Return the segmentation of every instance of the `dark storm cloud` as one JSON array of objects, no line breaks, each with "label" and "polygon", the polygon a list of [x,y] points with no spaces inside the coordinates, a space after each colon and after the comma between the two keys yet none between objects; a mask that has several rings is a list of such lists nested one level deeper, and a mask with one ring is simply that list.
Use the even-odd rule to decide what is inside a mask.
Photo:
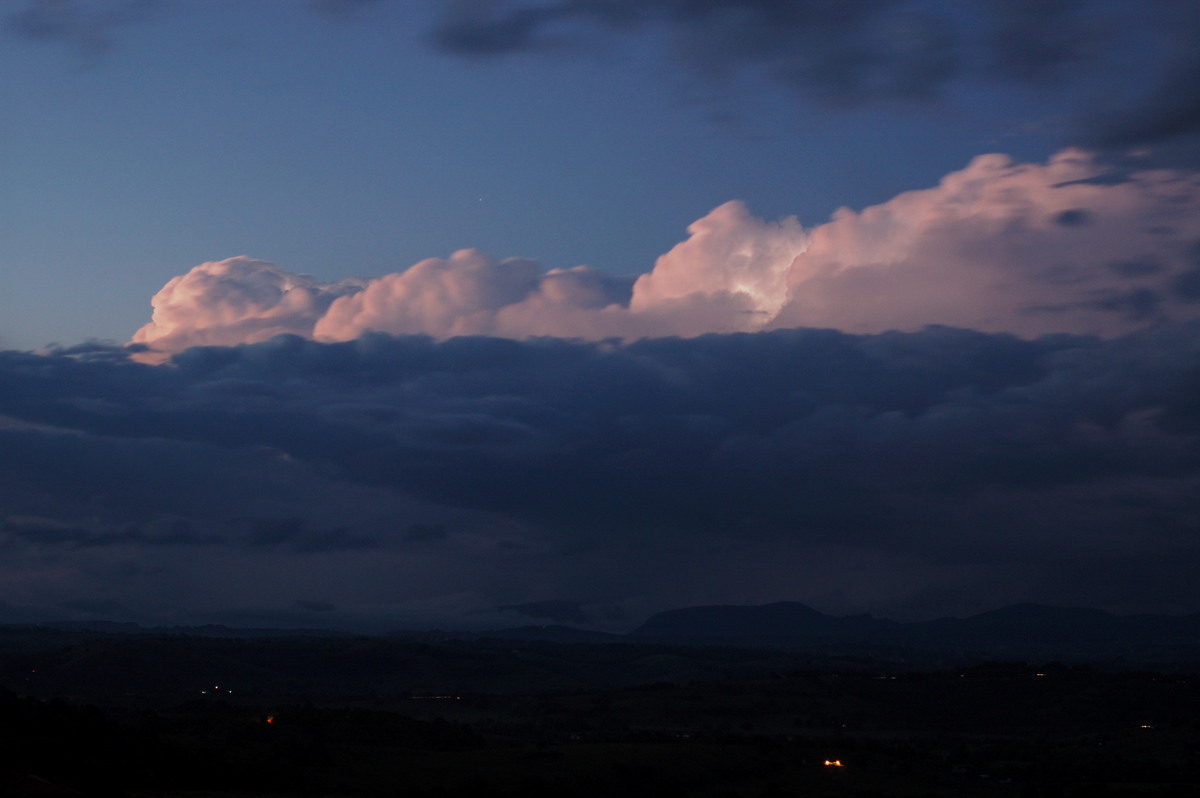
[{"label": "dark storm cloud", "polygon": [[990,48],[991,66],[1000,76],[1032,82],[1047,82],[1096,56],[1114,32],[1096,12],[1095,3],[1086,3],[1079,0],[992,0],[982,4],[989,31],[986,38]]},{"label": "dark storm cloud", "polygon": [[295,608],[306,612],[319,613],[324,613],[336,611],[336,606],[330,602],[309,600],[296,600],[292,603]]},{"label": "dark storm cloud", "polygon": [[1095,304],[1103,310],[1120,312],[1132,320],[1149,320],[1157,316],[1164,298],[1157,292],[1150,289],[1136,289],[1102,300],[1098,300]]},{"label": "dark storm cloud", "polygon": [[315,529],[303,519],[293,517],[279,518],[235,518],[216,524],[201,524],[193,520],[160,518],[144,524],[111,524],[95,521],[85,524],[68,524],[45,518],[17,516],[0,521],[0,547],[18,542],[27,547],[83,549],[115,547],[228,546],[251,549],[272,548],[295,553],[322,553],[371,549],[380,545],[371,536],[357,533],[346,527]]},{"label": "dark storm cloud", "polygon": [[378,547],[378,542],[369,536],[356,533],[347,527],[336,527],[329,529],[312,529],[304,519],[296,517],[281,518],[235,518],[227,525],[233,529],[233,538],[244,545],[252,547],[281,547],[297,553],[323,553],[343,551],[356,551]]},{"label": "dark storm cloud", "polygon": [[[1118,430],[1131,416],[1169,406],[1170,376],[1184,363],[1164,362],[1144,376],[1138,353],[1172,336],[1184,342],[1197,328],[1183,325],[1106,342],[1063,337],[1032,341],[944,328],[861,337],[815,330],[645,341],[624,346],[543,340],[389,338],[375,335],[345,344],[320,344],[286,336],[254,347],[188,349],[167,369],[8,352],[0,361],[1,410],[13,418],[123,440],[205,441],[237,452],[255,446],[433,501],[591,527],[781,528],[820,518],[820,525],[853,526],[892,490],[954,493],[981,484],[1048,487],[1140,474],[1151,443],[1162,447],[1149,462],[1161,469],[1169,455],[1180,469],[1196,464],[1193,442],[1148,436],[1133,456]],[[269,546],[311,535],[300,518],[256,523],[247,539]],[[1071,435],[1081,424],[1091,429],[1085,445]],[[1087,377],[1087,390],[1071,379],[1081,370]]]},{"label": "dark storm cloud", "polygon": [[1200,7],[1188,2],[1137,3],[1131,2],[1087,3],[1076,0],[987,0],[943,5],[898,0],[840,3],[799,0],[570,0],[543,2],[466,0],[453,5],[431,37],[445,52],[480,58],[524,52],[570,52],[597,32],[620,34],[641,30],[667,33],[676,56],[700,78],[721,78],[741,72],[760,74],[803,97],[836,106],[943,98],[951,82],[972,78],[980,89],[993,80],[1062,96],[1064,88],[1074,96],[1065,106],[1074,118],[1071,143],[1117,151],[1149,144],[1162,145],[1166,154],[1191,163],[1200,126],[1200,60],[1193,45],[1200,30]]},{"label": "dark storm cloud", "polygon": [[675,51],[690,67],[705,75],[716,76],[745,67],[761,68],[774,79],[798,91],[840,105],[894,97],[917,98],[932,96],[958,69],[950,30],[943,18],[887,0],[870,0],[853,4],[780,0],[652,0],[643,3],[626,0],[567,0],[550,4],[465,2],[457,4],[433,34],[434,42],[445,51],[472,56],[490,56],[530,50],[563,50],[573,36],[585,35],[589,27],[621,32],[647,27],[664,27],[672,32]]},{"label": "dark storm cloud", "polygon": [[[1200,59],[1193,44],[1200,35],[1200,6],[1189,0],[1083,2],[1079,0],[975,0],[953,4],[898,0],[861,0],[852,4],[808,0],[463,0],[435,5],[439,17],[428,38],[442,52],[474,58],[491,58],[530,52],[565,54],[587,51],[596,38],[644,32],[665,37],[664,49],[706,87],[743,77],[768,80],[803,98],[834,107],[946,102],[953,84],[968,82],[977,93],[1005,85],[1055,100],[1069,121],[1065,143],[1106,151],[1117,164],[1130,152],[1152,145],[1153,154],[1138,153],[1135,162],[1200,166]],[[18,37],[66,46],[92,60],[111,48],[122,28],[153,18],[172,6],[170,0],[27,0],[4,17],[4,28]],[[332,20],[351,20],[382,0],[295,0],[296,6]]]},{"label": "dark storm cloud", "polygon": [[[1096,127],[1089,137],[1083,138],[1082,143],[1111,147],[1124,147],[1167,142],[1180,137],[1193,135],[1200,127],[1200,86],[1196,80],[1200,75],[1200,57],[1194,56],[1171,66],[1169,75],[1143,99],[1131,107],[1095,117]],[[1200,26],[1196,26],[1192,36],[1200,35]]]},{"label": "dark storm cloud", "polygon": [[581,626],[589,624],[589,619],[582,606],[583,602],[564,600],[551,600],[547,601],[537,601],[499,607],[503,610],[511,610],[532,619],[552,622],[561,624]]},{"label": "dark storm cloud", "polygon": [[[288,336],[237,348],[194,348],[158,368],[90,354],[0,352],[1,473],[5,475],[6,538],[26,551],[169,550],[163,543],[209,537],[204,553],[228,547],[281,562],[364,555],[409,558],[424,580],[450,578],[473,556],[477,583],[497,584],[493,606],[559,613],[564,607],[536,602],[637,594],[659,584],[692,596],[705,584],[757,585],[776,562],[824,557],[875,580],[913,562],[970,573],[971,589],[1000,597],[1014,573],[1046,573],[1044,590],[1002,597],[1054,600],[1052,569],[1085,563],[1093,575],[1121,570],[1127,583],[1154,582],[1156,570],[1200,564],[1199,511],[1192,500],[1200,484],[1200,325],[1166,324],[1118,339],[1054,336],[1031,340],[948,328],[859,336],[824,330],[794,330],[631,343],[369,336],[329,345]],[[389,508],[368,523],[354,516],[388,496],[437,512],[420,517]],[[1102,601],[1105,580],[1078,577],[1072,600]],[[1186,589],[1154,588],[1184,609]],[[483,519],[464,532],[447,512]]]},{"label": "dark storm cloud", "polygon": [[59,605],[64,608],[82,613],[104,615],[118,615],[127,612],[118,602],[107,600],[76,599],[63,602]]},{"label": "dark storm cloud", "polygon": [[1171,287],[1176,296],[1188,302],[1200,302],[1200,241],[1191,248],[1192,265],[1188,270],[1179,274],[1172,280]]},{"label": "dark storm cloud", "polygon": [[123,27],[153,19],[167,7],[166,0],[110,0],[103,2],[84,0],[28,0],[20,10],[10,13],[5,20],[5,27],[12,33],[28,39],[60,44],[70,48],[89,60],[102,55],[111,48],[117,31]]},{"label": "dark storm cloud", "polygon": [[145,542],[145,536],[136,527],[128,527],[118,530],[102,528],[95,529],[66,525],[35,519],[7,519],[0,526],[0,534],[7,543],[15,539],[43,546],[64,546],[76,548],[100,547]]},{"label": "dark storm cloud", "polygon": [[1130,260],[1114,261],[1108,264],[1108,268],[1121,277],[1132,279],[1145,276],[1158,274],[1165,270],[1165,266],[1160,259],[1151,256],[1143,258]]},{"label": "dark storm cloud", "polygon": [[445,527],[437,524],[415,524],[403,530],[401,534],[401,539],[406,542],[413,543],[430,543],[445,540],[447,535]]},{"label": "dark storm cloud", "polygon": [[1086,225],[1090,223],[1092,219],[1092,214],[1084,209],[1071,209],[1060,212],[1055,218],[1055,222],[1066,227],[1077,227]]}]

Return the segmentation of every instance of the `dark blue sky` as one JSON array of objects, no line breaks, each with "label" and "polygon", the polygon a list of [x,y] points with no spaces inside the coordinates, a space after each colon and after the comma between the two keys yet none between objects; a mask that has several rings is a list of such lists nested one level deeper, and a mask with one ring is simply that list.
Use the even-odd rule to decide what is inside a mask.
[{"label": "dark blue sky", "polygon": [[283,623],[484,625],[529,620],[508,607],[552,601],[602,628],[625,628],[655,610],[691,603],[805,600],[824,610],[924,617],[1026,600],[1088,604],[1125,612],[1198,610],[1200,447],[1195,415],[1200,357],[1200,13],[1193,2],[975,2],[748,0],[518,0],[434,3],[396,0],[0,0],[0,618],[257,619]]}]

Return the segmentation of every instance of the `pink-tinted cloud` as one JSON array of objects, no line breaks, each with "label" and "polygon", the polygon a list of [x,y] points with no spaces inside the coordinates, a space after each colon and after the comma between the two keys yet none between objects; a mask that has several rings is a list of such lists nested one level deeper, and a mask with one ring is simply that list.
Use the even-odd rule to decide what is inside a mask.
[{"label": "pink-tinted cloud", "polygon": [[487,335],[506,337],[635,338],[812,326],[866,333],[939,324],[1030,336],[1058,332],[1116,335],[1160,321],[1200,317],[1200,174],[1165,170],[1113,176],[1082,151],[1063,151],[1043,165],[1015,163],[1003,155],[983,155],[929,189],[909,192],[860,211],[840,209],[829,222],[805,231],[794,217],[771,222],[753,217],[741,202],[725,203],[688,227],[689,235],[635,280],[616,278],[584,266],[550,270],[523,258],[498,261],[476,250],[463,250],[379,278],[325,284],[246,257],[203,264],[170,281],[153,299],[154,319],[132,338],[160,353],[173,353],[193,345],[253,343],[284,332],[325,341],[352,340],[367,332],[434,336]]},{"label": "pink-tinted cloud", "polygon": [[203,263],[172,279],[152,298],[152,320],[134,333],[130,343],[145,345],[158,352],[175,352],[196,345],[231,345],[258,342],[286,332],[311,338],[314,325],[335,298],[359,290],[362,281],[349,279],[334,283],[320,283],[308,276],[288,272],[270,263],[242,256],[219,261]]},{"label": "pink-tinted cloud", "polygon": [[441,338],[463,335],[506,335],[512,337],[564,334],[564,320],[577,312],[597,309],[615,301],[608,283],[613,281],[586,267],[547,272],[534,261],[513,258],[498,262],[476,250],[459,250],[446,259],[433,258],[422,261],[403,272],[391,274],[369,281],[362,292],[337,299],[316,326],[313,334],[320,340],[349,340],[369,331],[397,334],[427,334]]},{"label": "pink-tinted cloud", "polygon": [[744,204],[734,201],[725,203],[688,227],[689,238],[658,259],[653,270],[641,276],[635,284],[630,309],[636,313],[651,313],[681,301],[713,302],[724,294],[739,298],[746,319],[735,326],[740,329],[753,329],[763,326],[778,314],[787,297],[787,277],[793,261],[807,248],[807,236],[796,219],[790,216],[772,224],[751,216]]},{"label": "pink-tinted cloud", "polygon": [[812,230],[809,247],[788,272],[790,298],[772,326],[826,326],[857,332],[918,328],[933,323],[1026,335],[1060,332],[1114,335],[1164,319],[1196,318],[1200,305],[1188,285],[1197,268],[1194,244],[1200,237],[1200,174],[1156,170],[1117,178],[1106,177],[1087,154],[1065,150],[1043,165],[1015,163],[1001,154],[980,156],[964,169],[947,175],[937,187],[903,194],[860,212],[840,209],[829,222]]}]

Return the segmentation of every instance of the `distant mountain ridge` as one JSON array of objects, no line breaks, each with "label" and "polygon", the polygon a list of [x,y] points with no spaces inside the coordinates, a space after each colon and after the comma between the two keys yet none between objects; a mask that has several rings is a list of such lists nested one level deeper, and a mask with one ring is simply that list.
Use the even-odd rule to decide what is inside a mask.
[{"label": "distant mountain ridge", "polygon": [[855,644],[1016,657],[1041,657],[1086,658],[1127,656],[1136,653],[1200,657],[1200,612],[1182,616],[1141,615],[1120,617],[1098,609],[1053,607],[1028,603],[1012,605],[965,618],[950,618],[908,623],[876,618],[870,615],[831,616],[797,602],[780,602],[756,606],[713,605],[684,608],[658,613],[627,635],[636,640],[678,643],[783,647],[787,648]]},{"label": "distant mountain ridge", "polygon": [[687,607],[658,613],[625,635],[556,624],[525,626],[484,631],[396,630],[384,635],[320,629],[237,628],[213,624],[194,626],[152,627],[98,620],[39,624],[0,624],[0,651],[36,648],[57,640],[61,646],[92,639],[147,637],[252,638],[337,638],[378,637],[412,640],[473,641],[504,640],[561,644],[654,644],[774,649],[793,651],[811,650],[814,654],[868,658],[914,664],[923,662],[1009,660],[1107,661],[1146,664],[1187,664],[1200,670],[1200,612],[1181,616],[1150,615],[1118,616],[1099,609],[1048,606],[1029,603],[1011,605],[965,618],[942,618],[928,621],[902,622],[867,615],[831,616],[796,601],[759,605],[718,605]]},{"label": "distant mountain ridge", "polygon": [[740,640],[776,640],[799,644],[816,644],[878,638],[892,632],[899,625],[894,621],[861,615],[839,617],[826,615],[799,602],[778,602],[759,606],[725,605],[689,607],[656,614],[630,633],[630,637],[670,639],[676,641],[699,639],[714,642],[724,642]]}]

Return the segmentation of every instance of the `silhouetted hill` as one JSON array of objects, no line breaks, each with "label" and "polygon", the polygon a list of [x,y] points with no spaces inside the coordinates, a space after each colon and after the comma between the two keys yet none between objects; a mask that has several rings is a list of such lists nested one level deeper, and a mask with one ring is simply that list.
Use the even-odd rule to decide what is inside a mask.
[{"label": "silhouetted hill", "polygon": [[706,606],[678,609],[657,614],[629,634],[632,638],[679,642],[698,642],[741,645],[764,644],[803,646],[836,643],[883,640],[895,630],[896,622],[865,615],[838,617],[823,614],[801,603],[793,602],[780,602],[759,606]]},{"label": "silhouetted hill", "polygon": [[514,640],[573,643],[604,643],[619,642],[626,639],[624,635],[580,629],[562,625],[530,625],[480,633],[473,636],[481,639]]},{"label": "silhouetted hill", "polygon": [[1123,617],[1097,610],[1020,604],[965,618],[903,623],[861,615],[842,617],[827,615],[802,604],[785,602],[760,606],[692,607],[661,613],[624,637],[551,624],[479,633],[411,632],[382,637],[353,637],[333,632],[205,627],[149,630],[124,626],[49,628],[0,626],[0,684],[30,695],[121,705],[162,704],[217,692],[261,700],[298,700],[309,695],[415,695],[481,691],[495,693],[603,688],[649,683],[743,678],[808,669],[878,672],[949,668],[992,660],[1091,663],[1109,668],[1183,671],[1200,669],[1200,615]]}]

